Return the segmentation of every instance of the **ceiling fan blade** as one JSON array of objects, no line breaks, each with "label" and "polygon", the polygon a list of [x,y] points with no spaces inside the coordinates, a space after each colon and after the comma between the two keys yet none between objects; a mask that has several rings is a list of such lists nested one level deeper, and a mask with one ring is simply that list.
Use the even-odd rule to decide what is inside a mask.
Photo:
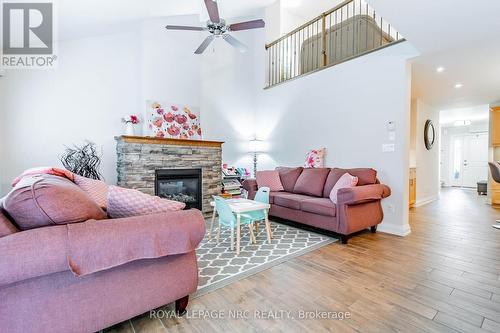
[{"label": "ceiling fan blade", "polygon": [[209,15],[210,21],[214,23],[220,23],[220,19],[218,7],[217,2],[213,0],[205,0],[205,4]]},{"label": "ceiling fan blade", "polygon": [[237,31],[253,29],[259,28],[263,28],[265,27],[265,23],[261,18],[260,20],[256,20],[238,23],[232,24],[229,27],[231,31]]},{"label": "ceiling fan blade", "polygon": [[167,25],[166,28],[168,30],[181,30],[198,31],[203,31],[208,29],[204,27],[184,26],[168,25]]},{"label": "ceiling fan blade", "polygon": [[195,54],[202,54],[215,38],[215,36],[214,35],[210,35],[205,39],[195,52]]},{"label": "ceiling fan blade", "polygon": [[224,40],[236,48],[242,53],[244,53],[248,50],[247,46],[232,36],[228,34],[225,34],[222,36]]}]

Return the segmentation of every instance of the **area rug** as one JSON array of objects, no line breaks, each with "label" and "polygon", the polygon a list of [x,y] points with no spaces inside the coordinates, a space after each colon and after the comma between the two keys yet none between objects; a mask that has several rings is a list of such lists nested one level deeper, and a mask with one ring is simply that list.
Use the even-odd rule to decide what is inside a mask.
[{"label": "area rug", "polygon": [[236,250],[230,251],[230,229],[222,227],[219,243],[216,242],[217,228],[214,227],[210,241],[207,234],[197,249],[199,272],[199,281],[198,290],[194,297],[200,296],[271,267],[336,241],[336,239],[277,223],[271,221],[271,227],[273,234],[272,242],[268,244],[264,222],[260,226],[259,231],[256,235],[257,244],[250,244],[250,232],[246,226],[242,228],[240,254],[236,256]]}]

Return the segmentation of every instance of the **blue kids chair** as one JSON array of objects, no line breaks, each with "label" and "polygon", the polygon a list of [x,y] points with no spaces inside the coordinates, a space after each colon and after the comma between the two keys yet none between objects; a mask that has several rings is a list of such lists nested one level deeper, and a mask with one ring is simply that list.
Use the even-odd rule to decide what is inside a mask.
[{"label": "blue kids chair", "polygon": [[[262,187],[260,188],[259,188],[255,196],[254,200],[262,203],[269,204],[270,187]],[[258,222],[263,221],[265,221],[266,217],[266,212],[264,211],[256,211],[247,213],[245,214],[249,215],[253,219],[255,223],[256,230],[258,233],[259,227],[259,226]],[[271,233],[271,237],[272,239],[272,235]]]}]

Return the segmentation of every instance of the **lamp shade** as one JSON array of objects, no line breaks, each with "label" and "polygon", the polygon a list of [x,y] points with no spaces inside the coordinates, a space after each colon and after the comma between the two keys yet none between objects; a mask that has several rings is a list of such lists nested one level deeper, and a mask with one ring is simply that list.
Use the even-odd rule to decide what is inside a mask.
[{"label": "lamp shade", "polygon": [[263,141],[256,139],[254,139],[249,141],[249,151],[253,153],[260,153],[264,151],[265,147],[265,145]]}]

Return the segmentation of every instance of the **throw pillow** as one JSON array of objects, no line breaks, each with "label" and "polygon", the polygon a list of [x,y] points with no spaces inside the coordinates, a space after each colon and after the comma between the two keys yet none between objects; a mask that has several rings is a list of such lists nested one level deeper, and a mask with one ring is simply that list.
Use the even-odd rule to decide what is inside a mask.
[{"label": "throw pillow", "polygon": [[272,191],[284,191],[283,185],[282,184],[280,178],[279,172],[276,170],[271,170],[269,171],[258,171],[256,175],[256,179],[258,187],[259,188],[263,187],[267,187]]},{"label": "throw pillow", "polygon": [[344,188],[349,188],[356,187],[358,183],[358,177],[354,177],[348,173],[344,173],[337,182],[332,189],[330,193],[330,199],[333,203],[337,204],[337,194],[339,189]]},{"label": "throw pillow", "polygon": [[116,186],[109,186],[107,209],[108,215],[112,218],[122,218],[127,217],[148,215],[173,211],[178,211],[185,208],[185,203],[165,199],[155,196],[148,195],[137,190],[123,188]]},{"label": "throw pillow", "polygon": [[106,209],[107,207],[108,186],[105,182],[80,176],[75,174],[74,179],[75,184],[77,185],[91,197],[101,208]]},{"label": "throw pillow", "polygon": [[326,151],[326,148],[321,148],[323,149],[309,151],[306,155],[306,159],[304,167],[307,168],[323,168],[324,166],[324,159]]},{"label": "throw pillow", "polygon": [[12,187],[15,187],[23,177],[29,176],[40,175],[44,174],[53,175],[57,176],[64,177],[72,181],[74,180],[74,175],[71,171],[64,169],[60,168],[48,167],[36,167],[38,168],[33,168],[25,170],[22,174],[15,178],[12,183]]},{"label": "throw pillow", "polygon": [[105,213],[87,194],[71,181],[65,178],[57,176],[45,174],[23,177],[19,182],[4,199],[3,205],[5,210],[21,230],[26,230],[45,226],[66,224],[82,222],[90,219],[101,220],[107,217]]}]

